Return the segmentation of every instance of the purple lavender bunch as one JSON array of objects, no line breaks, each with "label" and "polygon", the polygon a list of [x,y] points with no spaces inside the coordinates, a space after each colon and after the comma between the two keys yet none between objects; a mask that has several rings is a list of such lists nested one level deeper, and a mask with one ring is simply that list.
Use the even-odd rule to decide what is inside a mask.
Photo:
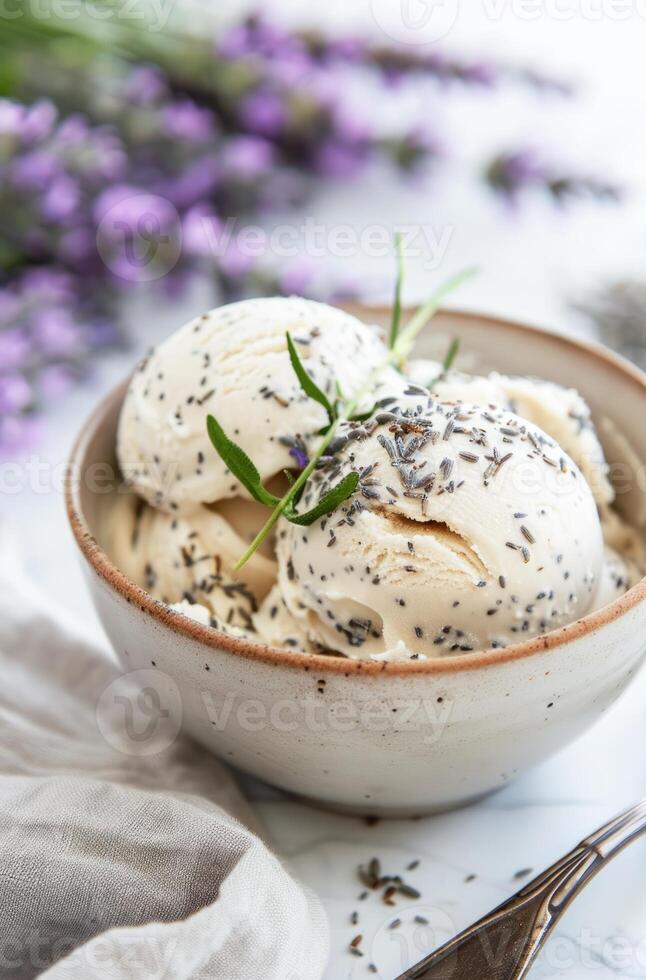
[{"label": "purple lavender bunch", "polygon": [[[209,276],[220,301],[248,294],[300,292],[329,297],[335,287],[317,280],[317,267],[304,256],[280,262],[242,246],[236,232],[246,224],[256,224],[272,208],[288,209],[307,200],[316,181],[357,178],[373,161],[386,159],[408,174],[444,155],[431,122],[383,131],[372,107],[408,81],[490,88],[512,82],[566,94],[567,86],[525,70],[481,60],[469,61],[433,51],[431,55],[396,46],[377,46],[356,37],[329,38],[318,32],[286,30],[258,14],[229,29],[216,41],[167,32],[163,44],[127,22],[119,23],[119,55],[105,48],[92,30],[84,37],[82,22],[33,19],[26,9],[24,16],[7,22],[0,40],[0,54],[16,84],[17,98],[0,102],[0,454],[28,444],[35,435],[40,404],[59,395],[87,370],[93,350],[119,340],[112,323],[115,301],[125,292],[151,282],[174,297],[192,275]],[[616,189],[589,178],[561,175],[525,151],[499,155],[486,171],[489,185],[513,201],[528,187],[544,189],[557,201],[584,194],[612,198]],[[355,81],[369,82],[373,96],[354,104],[351,95]],[[52,40],[66,41],[64,60]],[[58,108],[41,94],[55,91]]]},{"label": "purple lavender bunch", "polygon": [[39,411],[45,403],[62,398],[70,387],[86,374],[90,357],[97,349],[114,345],[117,338],[112,324],[97,317],[79,295],[78,282],[73,275],[52,265],[34,267],[14,277],[11,282],[0,286],[0,458],[30,448],[37,443],[40,433]]},{"label": "purple lavender bunch", "polygon": [[[162,275],[162,286],[171,293],[185,284],[188,275],[216,267],[221,291],[232,296],[245,286],[263,291],[306,290],[310,277],[303,263],[287,264],[277,278],[231,243],[215,261],[212,239],[228,215],[242,207],[257,214],[281,172],[273,167],[274,149],[266,140],[247,135],[222,139],[216,113],[184,98],[173,97],[159,72],[138,68],[129,75],[119,101],[118,138],[115,126],[91,126],[84,115],[74,114],[60,120],[52,102],[42,100],[28,106],[14,100],[0,100],[0,206],[4,218],[0,232],[0,457],[31,448],[40,434],[39,414],[46,403],[62,397],[88,370],[96,349],[117,344],[120,338],[114,323],[114,299],[123,291]],[[152,270],[141,245],[154,249]]]},{"label": "purple lavender bunch", "polygon": [[90,126],[86,119],[73,115],[60,122],[53,103],[43,100],[27,106],[12,100],[0,100],[0,206],[3,218],[0,240],[0,456],[31,446],[39,431],[37,412],[42,403],[61,397],[71,384],[85,372],[91,352],[117,340],[117,333],[106,316],[108,310],[103,282],[104,268],[97,254],[91,204],[97,192],[125,169],[126,159],[120,142],[111,130]]},{"label": "purple lavender bunch", "polygon": [[[152,224],[150,248],[164,277],[160,285],[175,294],[194,274],[213,278],[219,296],[226,299],[249,293],[308,291],[312,287],[314,268],[301,257],[280,264],[240,246],[237,233],[271,208],[295,206],[307,200],[307,179],[286,161],[272,141],[259,134],[226,130],[218,110],[174,90],[167,77],[153,66],[141,66],[127,74],[111,103],[118,109],[110,119],[124,138],[129,160],[129,182],[108,187],[97,199],[93,213],[100,230],[101,253],[118,285],[150,279],[148,266],[140,267],[131,258],[137,244],[141,253],[146,235],[145,220]],[[114,228],[113,253],[102,231]]]},{"label": "purple lavender bunch", "polygon": [[372,125],[369,114],[350,110],[346,93],[349,67],[356,69],[370,63],[367,49],[357,38],[324,45],[322,37],[291,32],[277,27],[256,14],[224,34],[216,44],[215,55],[226,87],[228,71],[239,79],[239,97],[233,102],[220,101],[225,124],[258,135],[272,142],[284,159],[317,174],[334,179],[355,177],[378,154],[387,156],[402,169],[409,171],[438,153],[439,143],[427,127],[423,141],[417,128],[394,134],[382,134]]},{"label": "purple lavender bunch", "polygon": [[102,275],[97,263],[91,204],[97,192],[126,172],[127,160],[121,141],[112,128],[92,126],[84,116],[75,114],[59,121],[56,107],[48,100],[40,100],[29,106],[3,98],[0,102],[0,207],[3,218],[1,237],[0,275],[25,264],[54,262],[73,267],[76,274],[84,276]]},{"label": "purple lavender bunch", "polygon": [[590,176],[564,173],[544,162],[538,152],[532,149],[525,149],[516,151],[498,154],[489,164],[485,172],[485,178],[488,184],[509,203],[514,205],[518,203],[520,195],[530,190],[546,192],[557,203],[564,203],[573,198],[589,197],[599,200],[618,201],[621,195],[618,187],[595,177]]},{"label": "purple lavender bunch", "polygon": [[570,95],[573,90],[571,83],[524,67],[501,63],[487,59],[468,59],[435,49],[430,52],[405,45],[375,43],[358,36],[329,37],[317,30],[289,30],[272,22],[260,11],[256,11],[224,33],[217,46],[218,57],[237,60],[249,57],[261,59],[263,66],[270,66],[272,75],[282,82],[298,82],[313,65],[326,70],[338,70],[350,66],[369,69],[377,73],[389,84],[399,84],[408,80],[430,79],[444,86],[455,83],[469,86],[489,88],[510,82],[561,95]]}]

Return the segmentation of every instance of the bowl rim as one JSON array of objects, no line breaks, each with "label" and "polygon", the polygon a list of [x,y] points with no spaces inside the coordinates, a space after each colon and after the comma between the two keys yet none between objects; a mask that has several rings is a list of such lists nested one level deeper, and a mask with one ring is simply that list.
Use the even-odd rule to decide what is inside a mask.
[{"label": "bowl rim", "polygon": [[[606,606],[553,631],[504,648],[492,648],[448,657],[423,660],[388,661],[362,660],[322,654],[308,654],[247,640],[201,624],[158,600],[128,579],[110,560],[92,534],[83,514],[80,491],[81,464],[89,440],[127,383],[124,379],[106,395],[85,422],[73,445],[66,468],[64,494],[67,514],[76,543],[91,569],[112,589],[141,611],[175,632],[199,642],[212,649],[275,665],[301,670],[354,676],[387,675],[400,677],[415,674],[450,674],[487,668],[531,657],[542,652],[554,651],[589,634],[621,617],[646,599],[646,576],[625,593]],[[646,375],[630,362],[602,345],[515,320],[465,309],[452,308],[439,311],[443,318],[456,321],[474,320],[538,336],[545,336],[566,348],[576,348],[582,357],[603,362],[640,390],[646,397]],[[386,305],[343,304],[349,312],[369,322],[370,316],[382,317],[390,312]]]}]

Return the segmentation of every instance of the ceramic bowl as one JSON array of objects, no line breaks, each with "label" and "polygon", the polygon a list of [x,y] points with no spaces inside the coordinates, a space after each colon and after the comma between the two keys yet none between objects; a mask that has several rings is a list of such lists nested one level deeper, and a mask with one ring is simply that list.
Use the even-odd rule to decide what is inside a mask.
[{"label": "ceramic bowl", "polygon": [[[178,614],[126,579],[101,549],[102,528],[115,496],[115,430],[126,383],[111,393],[85,425],[73,451],[67,489],[68,512],[96,609],[125,671],[141,671],[146,684],[153,687],[159,711],[216,754],[240,768],[282,788],[334,808],[381,815],[406,815],[452,808],[497,789],[575,738],[611,706],[636,672],[646,653],[646,578],[607,607],[561,629],[514,646],[424,662],[380,663],[299,654],[231,637]],[[526,326],[469,313],[440,313],[419,340],[419,356],[442,356],[451,337],[460,337],[462,367],[535,375],[578,388],[592,406],[610,460],[623,476],[618,507],[633,524],[643,527],[646,520],[646,487],[639,461],[646,459],[646,378],[636,368],[602,348]],[[367,322],[385,321],[387,310],[354,309]]]}]

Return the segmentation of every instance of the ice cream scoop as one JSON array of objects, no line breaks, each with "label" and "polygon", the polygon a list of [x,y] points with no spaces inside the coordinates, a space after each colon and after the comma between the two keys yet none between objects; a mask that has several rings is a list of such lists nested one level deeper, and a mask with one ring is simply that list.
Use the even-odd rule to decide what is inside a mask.
[{"label": "ice cream scoop", "polygon": [[580,394],[574,388],[567,388],[555,383],[529,377],[521,377],[492,374],[489,379],[501,388],[516,413],[540,426],[553,437],[578,465],[590,487],[597,503],[601,505],[609,503],[614,499],[614,491],[608,476],[608,468],[602,446],[593,423],[590,408]]},{"label": "ice cream scoop", "polygon": [[[268,553],[256,552],[241,575],[233,575],[232,566],[246,547],[249,535],[242,533],[219,511],[204,506],[188,515],[171,515],[148,506],[143,500],[124,494],[119,499],[110,517],[109,526],[104,536],[106,548],[112,559],[126,576],[157,598],[170,604],[184,602],[206,607],[211,625],[253,629],[252,617],[276,579],[276,563]],[[252,519],[249,513],[257,505],[239,500],[238,519]]]},{"label": "ice cream scoop", "polygon": [[352,470],[361,474],[358,489],[337,511],[306,529],[283,521],[278,534],[279,582],[287,607],[315,642],[352,657],[429,657],[503,646],[548,631],[582,616],[590,609],[602,568],[603,544],[599,518],[592,493],[576,464],[548,434],[507,409],[448,403],[420,394],[414,407],[409,397],[363,424],[349,423],[339,433],[337,454],[319,470],[301,505],[310,508],[339,477]]},{"label": "ice cream scoop", "polygon": [[269,645],[275,647],[299,650],[305,652],[316,652],[314,646],[307,637],[303,621],[295,618],[287,608],[277,583],[265,598],[253,619],[255,629],[258,636]]},{"label": "ice cream scoop", "polygon": [[593,611],[604,607],[626,592],[641,577],[636,566],[628,559],[623,556],[607,544],[604,548],[604,554],[601,572],[592,607]]},{"label": "ice cream scoop", "polygon": [[467,374],[453,370],[445,373],[438,362],[419,359],[410,362],[406,374],[413,382],[432,387],[433,393],[442,400],[469,402],[481,405],[493,404],[510,408],[517,414],[540,427],[556,441],[578,465],[590,486],[599,505],[610,503],[614,498],[614,491],[608,476],[608,468],[602,446],[592,420],[590,408],[576,389],[532,377],[509,376],[493,372],[487,376]]},{"label": "ice cream scoop", "polygon": [[386,351],[376,331],[339,309],[303,299],[270,298],[242,301],[198,316],[170,337],[139,366],[131,381],[120,417],[117,450],[122,472],[133,489],[155,507],[166,511],[189,510],[241,494],[241,488],[210,444],[206,430],[206,414],[213,414],[227,433],[252,457],[264,481],[285,469],[304,467],[308,449],[327,419],[323,406],[305,395],[290,363],[285,336],[289,330],[305,369],[333,402],[340,388],[347,397],[359,389],[376,363],[382,360]]},{"label": "ice cream scoop", "polygon": [[217,628],[219,624],[210,609],[200,603],[192,602],[184,599],[178,602],[170,604],[170,608],[195,621],[204,626],[213,626]]}]

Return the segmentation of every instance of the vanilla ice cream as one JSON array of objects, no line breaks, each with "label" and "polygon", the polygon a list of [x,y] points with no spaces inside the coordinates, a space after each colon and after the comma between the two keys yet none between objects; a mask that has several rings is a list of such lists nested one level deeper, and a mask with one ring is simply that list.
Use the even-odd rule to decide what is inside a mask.
[{"label": "vanilla ice cream", "polygon": [[314,641],[349,656],[361,658],[386,655],[429,657],[504,646],[548,631],[584,615],[591,608],[602,570],[603,540],[594,497],[576,465],[545,432],[506,409],[447,403],[428,396],[420,410],[395,406],[364,425],[349,424],[339,433],[338,451],[303,498],[303,507],[312,505],[343,475],[353,469],[362,476],[356,493],[332,514],[307,529],[282,521],[278,535],[279,582],[287,607]]},{"label": "vanilla ice cream", "polygon": [[254,627],[258,635],[267,644],[274,647],[292,649],[310,653],[317,652],[314,644],[308,640],[303,621],[294,617],[288,609],[277,583],[264,600],[253,618]]},{"label": "vanilla ice cream", "polygon": [[170,604],[170,608],[204,626],[210,626],[218,628],[219,624],[210,609],[201,604],[184,599],[178,602]]},{"label": "vanilla ice cream", "polygon": [[595,594],[591,611],[603,608],[624,593],[641,578],[637,566],[610,546],[606,545],[604,549],[604,554],[601,574]]},{"label": "vanilla ice cream", "polygon": [[516,413],[544,429],[576,462],[589,485],[598,504],[603,505],[611,502],[615,496],[608,475],[608,469],[603,449],[593,424],[589,407],[577,390],[535,378],[515,377],[493,374],[490,378],[501,387]]},{"label": "vanilla ice cream", "polygon": [[386,351],[375,330],[342,311],[323,304],[297,298],[272,298],[242,301],[201,315],[172,335],[139,366],[130,383],[120,418],[117,449],[122,472],[134,490],[156,508],[168,511],[187,510],[245,493],[212,447],[206,431],[206,416],[213,413],[227,434],[250,455],[265,481],[288,467],[296,467],[328,418],[323,407],[304,394],[289,359],[285,333],[290,332],[305,368],[333,402],[339,387],[347,397],[359,389],[376,363],[382,360]]},{"label": "vanilla ice cream", "polygon": [[[105,546],[111,558],[125,575],[156,598],[172,605],[183,602],[206,608],[210,625],[253,629],[252,618],[276,579],[276,565],[270,553],[257,551],[241,573],[235,577],[231,569],[248,544],[248,534],[242,534],[217,510],[203,506],[187,515],[174,515],[152,508],[140,499],[124,494],[117,501],[105,539]],[[239,499],[238,516],[240,520],[258,505]],[[265,511],[258,507],[263,519]],[[193,611],[193,618],[201,618]],[[187,611],[183,605],[178,611]]]},{"label": "vanilla ice cream", "polygon": [[404,371],[385,366],[364,406],[374,414],[363,422],[342,423],[306,485],[298,509],[307,510],[352,470],[361,476],[353,497],[311,526],[296,526],[283,517],[239,573],[233,568],[270,514],[235,479],[209,441],[205,421],[210,413],[253,460],[267,488],[280,497],[288,483],[282,470],[302,470],[328,420],[324,407],[304,393],[289,358],[285,333],[290,332],[305,369],[330,400],[355,395],[387,352],[377,332],[341,310],[299,298],[246,300],[201,315],[176,332],[142,363],[131,380],[120,417],[117,451],[126,482],[136,494],[119,494],[102,543],[115,563],[132,581],[192,620],[275,646],[310,653],[336,653],[356,658],[403,659],[452,655],[519,642],[564,625],[614,600],[639,579],[646,562],[638,536],[615,512],[608,468],[587,404],[577,391],[550,382],[501,374],[469,375],[428,360],[411,360]]},{"label": "vanilla ice cream", "polygon": [[420,359],[411,361],[406,374],[412,381],[427,386],[432,385],[433,394],[445,401],[457,401],[511,408],[516,414],[540,427],[558,443],[577,464],[591,488],[598,505],[610,503],[615,495],[608,476],[608,468],[602,446],[593,423],[589,406],[575,389],[531,377],[509,376],[494,372],[486,376],[465,374],[454,370],[444,373],[440,364],[434,361]]}]

